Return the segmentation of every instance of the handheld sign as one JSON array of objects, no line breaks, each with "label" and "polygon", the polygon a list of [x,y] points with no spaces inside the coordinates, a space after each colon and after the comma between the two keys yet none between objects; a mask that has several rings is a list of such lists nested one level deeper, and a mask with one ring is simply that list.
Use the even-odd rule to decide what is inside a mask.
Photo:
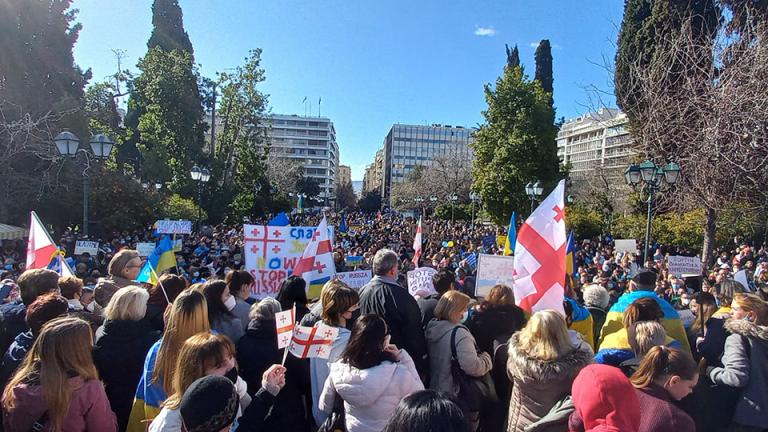
[{"label": "handheld sign", "polygon": [[613,241],[615,246],[614,248],[616,253],[622,252],[625,253],[637,253],[637,243],[635,239],[617,239]]},{"label": "handheld sign", "polygon": [[81,255],[84,253],[88,253],[92,256],[97,255],[99,247],[99,242],[91,241],[76,241],[76,244],[74,254],[77,255]]},{"label": "handheld sign", "polygon": [[667,260],[667,266],[670,273],[676,276],[689,275],[701,275],[702,271],[702,264],[700,259],[696,257],[674,256],[669,256]]},{"label": "handheld sign", "polygon": [[407,272],[408,289],[411,295],[415,297],[418,296],[422,298],[436,293],[432,280],[432,276],[437,273],[437,270],[427,267],[422,267],[411,271]]},{"label": "handheld sign", "polygon": [[165,234],[191,234],[192,230],[192,222],[185,220],[158,220],[156,223],[156,229],[158,233]]},{"label": "handheld sign", "polygon": [[514,256],[503,256],[480,254],[478,259],[478,263],[475,292],[475,295],[479,297],[487,297],[493,287],[498,284],[502,284],[512,288],[514,285],[513,273],[514,274]]},{"label": "handheld sign", "polygon": [[372,279],[372,270],[361,270],[359,271],[342,272],[336,273],[335,277],[346,284],[351,288],[356,290],[360,289]]},{"label": "handheld sign", "polygon": [[140,257],[147,257],[152,254],[155,248],[155,243],[147,242],[141,242],[136,244],[136,249]]}]

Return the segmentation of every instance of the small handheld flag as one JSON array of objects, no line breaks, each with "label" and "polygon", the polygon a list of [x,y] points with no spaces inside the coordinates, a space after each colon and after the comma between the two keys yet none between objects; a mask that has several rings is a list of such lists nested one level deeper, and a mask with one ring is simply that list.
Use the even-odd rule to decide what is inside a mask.
[{"label": "small handheld flag", "polygon": [[328,359],[330,355],[331,347],[338,335],[339,329],[320,322],[315,326],[311,327],[296,326],[288,349],[296,358],[321,358]]},{"label": "small handheld flag", "polygon": [[290,343],[295,323],[295,305],[291,310],[283,311],[275,314],[278,349],[287,347]]}]

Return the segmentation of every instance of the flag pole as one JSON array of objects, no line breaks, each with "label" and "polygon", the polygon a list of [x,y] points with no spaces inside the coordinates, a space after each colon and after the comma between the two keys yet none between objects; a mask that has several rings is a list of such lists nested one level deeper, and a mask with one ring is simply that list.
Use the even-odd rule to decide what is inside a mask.
[{"label": "flag pole", "polygon": [[171,304],[171,301],[170,301],[166,291],[159,277],[155,271],[151,264],[148,263],[149,268],[152,274],[155,278],[160,286],[166,300],[169,305]]}]

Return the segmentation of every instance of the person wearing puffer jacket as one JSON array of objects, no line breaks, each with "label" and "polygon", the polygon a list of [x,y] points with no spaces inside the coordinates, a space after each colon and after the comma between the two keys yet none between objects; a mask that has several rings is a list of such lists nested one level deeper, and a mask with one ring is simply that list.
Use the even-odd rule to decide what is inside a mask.
[{"label": "person wearing puffer jacket", "polygon": [[568,432],[637,432],[640,422],[640,404],[634,388],[628,378],[617,368],[605,365],[595,364],[586,367],[578,374],[572,385],[572,399],[575,410],[569,417]]},{"label": "person wearing puffer jacket", "polygon": [[573,381],[578,373],[586,366],[592,362],[593,352],[590,346],[582,341],[577,341],[578,345],[574,344],[569,335],[565,320],[559,312],[552,310],[543,310],[533,314],[525,327],[519,332],[514,334],[509,341],[509,355],[507,370],[513,384],[508,416],[507,432],[525,432],[533,430],[540,432],[560,432],[566,428],[567,416],[549,415],[551,410],[560,410],[559,405],[570,392]]},{"label": "person wearing puffer jacket", "polygon": [[401,399],[413,392],[424,389],[413,360],[407,352],[389,344],[388,329],[383,319],[372,313],[360,317],[355,323],[348,343],[339,360],[330,365],[330,373],[320,396],[319,407],[323,412],[332,413],[337,396],[341,398],[344,404],[346,426],[347,432],[379,432],[383,430]]},{"label": "person wearing puffer jacket", "polygon": [[709,367],[706,373],[713,383],[741,389],[729,430],[748,431],[762,431],[768,429],[768,417],[765,413],[765,409],[768,405],[768,304],[753,294],[735,294],[731,306],[731,318],[725,322],[725,328],[730,334],[726,340],[722,361],[723,367]]}]

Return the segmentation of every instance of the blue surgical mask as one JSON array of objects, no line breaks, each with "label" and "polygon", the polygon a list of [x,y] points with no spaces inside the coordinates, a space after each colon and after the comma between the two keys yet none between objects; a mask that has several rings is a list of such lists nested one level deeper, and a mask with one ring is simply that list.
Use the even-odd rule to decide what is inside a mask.
[{"label": "blue surgical mask", "polygon": [[465,310],[462,316],[461,321],[463,323],[467,321],[469,316],[469,311],[467,310],[466,312]]}]

